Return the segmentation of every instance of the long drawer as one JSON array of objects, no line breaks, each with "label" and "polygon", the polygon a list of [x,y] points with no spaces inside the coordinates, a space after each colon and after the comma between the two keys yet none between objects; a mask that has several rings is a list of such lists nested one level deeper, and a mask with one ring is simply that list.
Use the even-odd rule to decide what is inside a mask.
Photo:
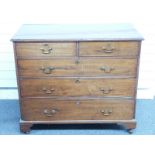
[{"label": "long drawer", "polygon": [[27,100],[22,100],[21,107],[21,111],[22,119],[26,121],[39,121],[66,120],[128,120],[133,118],[134,112],[134,102],[133,100],[113,99],[95,100],[77,101],[63,101],[59,100],[43,99],[25,99]]},{"label": "long drawer", "polygon": [[19,76],[27,77],[31,77],[46,76],[46,77],[53,76],[112,76],[131,76],[135,77],[136,73],[137,59],[107,59],[109,58],[101,59],[92,59],[86,58],[84,59],[80,59],[78,62],[74,59],[61,59],[41,60],[18,60],[19,74]]},{"label": "long drawer", "polygon": [[56,42],[58,43],[52,42],[54,43],[16,43],[15,45],[17,57],[22,58],[43,57],[43,58],[59,56],[75,56],[76,52],[76,43],[72,42]]},{"label": "long drawer", "polygon": [[80,78],[82,79],[76,78],[52,78],[50,79],[28,79],[20,80],[21,90],[21,95],[24,97],[34,97],[45,96],[45,97],[49,96],[53,97],[54,96],[103,96],[126,96],[133,97],[135,92],[136,80],[134,79],[116,79],[88,78]]},{"label": "long drawer", "polygon": [[79,48],[80,54],[80,56],[131,56],[135,57],[139,55],[139,42],[133,41],[119,42],[115,41],[117,42],[80,42]]}]

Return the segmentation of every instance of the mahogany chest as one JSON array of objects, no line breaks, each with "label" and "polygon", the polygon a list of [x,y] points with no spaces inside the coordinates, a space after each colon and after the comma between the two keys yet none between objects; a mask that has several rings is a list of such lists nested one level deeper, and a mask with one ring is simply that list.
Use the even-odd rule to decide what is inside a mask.
[{"label": "mahogany chest", "polygon": [[138,77],[139,60],[142,37],[130,24],[107,24],[103,25],[23,25],[12,39],[14,46],[17,78],[19,94],[21,116],[20,125],[21,132],[28,132],[33,124],[64,124],[87,123],[91,124],[96,123],[114,123],[119,125],[123,125],[126,129],[130,130],[136,127],[135,113],[136,105],[136,97]]}]

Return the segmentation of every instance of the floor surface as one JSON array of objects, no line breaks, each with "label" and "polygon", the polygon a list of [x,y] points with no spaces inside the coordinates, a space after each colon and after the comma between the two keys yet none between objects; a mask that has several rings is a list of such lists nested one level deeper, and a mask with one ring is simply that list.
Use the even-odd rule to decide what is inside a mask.
[{"label": "floor surface", "polygon": [[[104,124],[98,125],[91,125],[87,124],[89,125],[36,125],[34,126],[29,134],[32,135],[128,135],[129,133],[124,130],[119,126],[115,125],[102,125]],[[19,106],[18,100],[0,100],[0,134],[3,135],[19,135],[24,133],[20,133],[19,126],[19,121],[20,117],[19,110]],[[133,135],[151,135],[155,134],[155,99],[153,100],[137,100],[136,117],[137,123],[137,127],[138,128],[134,129]]]}]

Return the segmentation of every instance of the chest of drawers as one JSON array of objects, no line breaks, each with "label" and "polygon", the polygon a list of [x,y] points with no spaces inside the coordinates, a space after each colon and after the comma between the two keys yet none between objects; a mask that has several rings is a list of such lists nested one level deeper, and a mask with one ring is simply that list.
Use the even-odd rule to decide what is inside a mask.
[{"label": "chest of drawers", "polygon": [[135,113],[136,101],[136,97],[140,49],[142,38],[140,34],[130,25],[124,24],[115,24],[111,25],[107,24],[108,25],[23,25],[19,31],[15,35],[12,39],[14,46],[15,57],[20,106],[21,115],[20,128],[22,132],[29,132],[33,124],[61,124],[90,123],[113,123],[123,125],[126,129],[130,130],[136,127]]}]

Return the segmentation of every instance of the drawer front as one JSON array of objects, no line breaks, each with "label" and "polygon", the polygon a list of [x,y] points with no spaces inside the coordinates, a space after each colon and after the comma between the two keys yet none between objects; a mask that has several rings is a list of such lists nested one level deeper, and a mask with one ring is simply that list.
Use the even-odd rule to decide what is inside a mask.
[{"label": "drawer front", "polygon": [[139,53],[139,42],[80,42],[79,48],[80,50],[80,56],[132,56],[136,57]]},{"label": "drawer front", "polygon": [[122,76],[120,75],[129,76],[136,76],[136,72],[137,60],[135,59],[108,59],[104,58],[106,59],[81,59],[77,64],[75,60],[68,59],[64,59],[40,60],[18,60],[19,74],[19,76],[28,77],[36,77],[41,76],[45,77],[54,76],[112,76]]},{"label": "drawer front", "polygon": [[40,57],[45,57],[66,56],[75,56],[76,50],[76,45],[77,44],[68,42],[69,43],[16,43],[15,45],[16,49],[17,57],[22,58],[30,58],[35,57],[33,58]]},{"label": "drawer front", "polygon": [[60,101],[48,99],[33,99],[29,100],[23,100],[21,103],[21,111],[22,119],[28,121],[42,121],[63,120],[125,120],[132,119],[134,114],[134,101],[132,100],[111,99],[97,100],[77,101]]},{"label": "drawer front", "polygon": [[133,97],[135,93],[135,88],[136,80],[134,79],[99,79],[95,78],[91,79],[80,79],[72,78],[68,79],[60,78],[54,78],[50,79],[31,79],[20,80],[21,90],[21,94],[23,97],[27,97],[52,96],[50,97],[59,96],[108,96],[129,96]]}]

